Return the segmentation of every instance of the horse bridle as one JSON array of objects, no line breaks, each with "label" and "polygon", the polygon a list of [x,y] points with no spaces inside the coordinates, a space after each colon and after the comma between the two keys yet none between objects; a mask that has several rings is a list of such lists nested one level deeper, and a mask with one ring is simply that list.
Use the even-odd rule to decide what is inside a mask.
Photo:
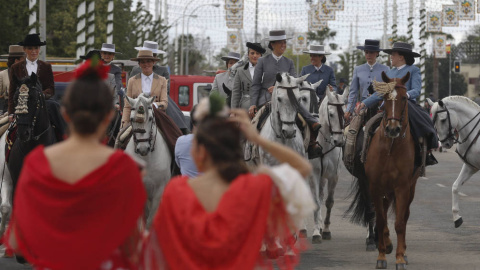
[{"label": "horse bridle", "polygon": [[[157,129],[154,125],[155,119],[152,119],[152,122],[150,128],[149,137],[144,139],[138,139],[135,134],[145,134],[146,130],[145,129],[137,128],[132,130],[135,148],[135,153],[137,153],[138,155],[137,144],[142,142],[146,142],[149,144],[150,148],[150,152],[153,152],[155,148],[156,136]],[[154,117],[153,114],[153,109],[150,105],[147,109],[152,111],[152,117]],[[145,120],[142,122],[136,120],[132,122],[139,123],[145,123]],[[139,108],[140,112],[140,109],[145,110],[142,104]],[[131,108],[131,110],[135,110],[135,108]],[[155,129],[155,136],[153,133]],[[146,118],[144,115],[144,119]],[[133,124],[132,127],[133,129]]]},{"label": "horse bridle", "polygon": [[[391,120],[394,120],[400,122],[398,123],[403,123],[403,122],[405,119],[405,111],[408,105],[408,100],[409,99],[405,100],[405,104],[403,108],[401,113],[400,118],[393,117],[387,118],[386,117],[386,113],[384,113],[383,119],[385,123],[386,123]],[[405,86],[397,84],[393,87],[396,88],[402,88],[406,90],[407,90]],[[406,126],[405,124],[405,129],[408,124],[408,122]]]},{"label": "horse bridle", "polygon": [[439,113],[445,113],[447,114],[448,128],[448,132],[447,136],[443,139],[438,138],[440,142],[443,143],[450,139],[453,139],[455,143],[459,141],[456,139],[454,129],[452,128],[450,115],[449,111],[446,106],[443,107],[445,108],[436,112],[435,113],[433,119],[433,124],[435,125]]},{"label": "horse bridle", "polygon": [[[298,88],[298,86],[290,87],[281,86],[277,86],[277,88],[279,88],[287,90],[287,94],[289,98],[289,100],[292,104],[296,111],[298,111],[298,106],[300,106],[297,101],[296,98],[293,98],[294,101],[292,101],[291,95],[293,94],[293,90]],[[297,123],[294,121],[285,121],[281,119],[281,116],[279,111],[277,109],[277,115],[281,125],[283,124],[290,125],[294,125]],[[285,139],[283,135],[280,131],[281,136],[280,134],[279,136],[274,129],[272,121],[270,121],[271,124],[277,138],[280,138]]]},{"label": "horse bridle", "polygon": [[[29,126],[31,129],[31,135],[30,133],[28,141],[30,140],[30,138],[34,140],[34,141],[38,141],[51,127],[51,125],[48,125],[46,129],[39,134],[35,136],[34,134],[32,137],[33,132],[34,132],[37,120],[39,117],[40,109],[41,105],[40,103],[43,96],[43,93],[35,88],[36,93],[34,94],[38,95],[36,97],[37,102],[36,103],[36,109],[33,119],[30,126]],[[17,125],[25,125],[23,124],[22,124],[18,121],[17,120]],[[29,87],[29,91],[30,93],[30,89]]]}]

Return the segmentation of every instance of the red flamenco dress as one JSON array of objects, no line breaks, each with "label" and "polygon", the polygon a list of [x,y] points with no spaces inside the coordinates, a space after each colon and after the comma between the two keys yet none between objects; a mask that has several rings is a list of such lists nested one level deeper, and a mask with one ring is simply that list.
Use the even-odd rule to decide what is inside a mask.
[{"label": "red flamenco dress", "polygon": [[141,218],[146,197],[140,174],[134,161],[121,151],[117,151],[109,157],[108,161],[82,178],[74,184],[68,184],[58,179],[52,174],[49,163],[44,153],[44,149],[41,145],[31,152],[26,158],[15,194],[13,213],[6,239],[13,233],[18,245],[16,253],[21,255],[36,269],[64,270],[107,269],[137,269],[138,256],[136,250],[142,237],[137,225]]},{"label": "red flamenco dress", "polygon": [[[308,186],[298,172],[288,165],[284,164],[272,168],[262,167],[259,174],[244,174],[237,177],[223,195],[215,212],[206,212],[188,183],[188,178],[183,176],[172,179],[165,189],[161,204],[155,218],[144,256],[144,269],[195,270],[225,270],[272,269],[272,262],[260,254],[262,243],[268,247],[276,247],[277,243],[285,250],[297,252],[293,235],[300,221],[314,210],[314,203]],[[286,256],[279,268],[293,269],[298,257],[294,256]]]}]

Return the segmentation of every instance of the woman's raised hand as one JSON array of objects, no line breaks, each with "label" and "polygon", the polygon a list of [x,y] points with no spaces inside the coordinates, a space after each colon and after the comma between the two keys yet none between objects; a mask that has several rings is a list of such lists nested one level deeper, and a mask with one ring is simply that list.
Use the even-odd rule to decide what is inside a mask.
[{"label": "woman's raised hand", "polygon": [[231,109],[230,112],[231,118],[228,120],[238,123],[240,128],[242,132],[248,140],[257,143],[260,136],[255,126],[251,124],[251,122],[250,118],[247,113],[244,109]]}]

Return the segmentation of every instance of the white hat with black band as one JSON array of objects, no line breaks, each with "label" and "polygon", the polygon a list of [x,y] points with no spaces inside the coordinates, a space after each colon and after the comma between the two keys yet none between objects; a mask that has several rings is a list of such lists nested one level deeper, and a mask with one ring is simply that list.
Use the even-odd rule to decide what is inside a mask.
[{"label": "white hat with black band", "polygon": [[310,47],[308,51],[303,51],[303,53],[308,54],[326,55],[330,55],[332,53],[325,51],[324,45],[310,45]]},{"label": "white hat with black band", "polygon": [[273,41],[286,40],[291,39],[291,37],[287,38],[285,30],[271,30],[273,31],[269,31],[269,36],[268,41]]}]

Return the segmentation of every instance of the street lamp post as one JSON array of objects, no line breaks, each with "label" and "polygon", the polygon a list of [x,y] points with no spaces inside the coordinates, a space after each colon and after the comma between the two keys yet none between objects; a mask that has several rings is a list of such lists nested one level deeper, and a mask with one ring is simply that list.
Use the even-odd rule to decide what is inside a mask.
[{"label": "street lamp post", "polygon": [[170,27],[174,25],[175,25],[175,32],[174,49],[174,74],[177,75],[179,74],[178,66],[177,61],[178,63],[178,37],[177,33],[178,25],[178,20],[183,18],[184,17],[179,17],[171,24],[168,26]]},{"label": "street lamp post", "polygon": [[184,75],[183,74],[183,58],[184,40],[184,36],[185,16],[186,11],[189,5],[196,0],[190,0],[186,5],[183,11],[182,18],[182,34],[181,47],[180,51],[181,55],[180,66],[180,74]]},{"label": "street lamp post", "polygon": [[[221,5],[219,4],[206,4],[198,6],[195,10],[192,11],[188,17],[187,22],[187,37],[188,39],[189,29],[189,22],[190,18],[196,18],[197,16],[198,15],[193,15],[193,13],[202,7],[207,6],[219,7]],[[185,75],[189,75],[189,43],[188,45],[189,41],[187,38],[186,54],[185,69]],[[182,53],[183,55],[183,50]]]}]

